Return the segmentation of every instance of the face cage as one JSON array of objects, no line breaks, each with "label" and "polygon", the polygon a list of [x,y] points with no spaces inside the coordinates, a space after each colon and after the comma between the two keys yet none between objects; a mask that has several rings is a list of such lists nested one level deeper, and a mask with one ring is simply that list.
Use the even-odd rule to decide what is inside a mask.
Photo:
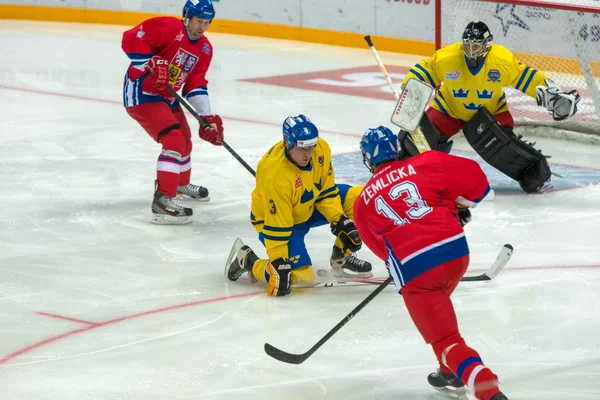
[{"label": "face cage", "polygon": [[468,58],[473,59],[477,59],[485,55],[487,44],[487,40],[482,41],[478,40],[468,39],[463,39],[463,45],[462,45],[464,53]]}]

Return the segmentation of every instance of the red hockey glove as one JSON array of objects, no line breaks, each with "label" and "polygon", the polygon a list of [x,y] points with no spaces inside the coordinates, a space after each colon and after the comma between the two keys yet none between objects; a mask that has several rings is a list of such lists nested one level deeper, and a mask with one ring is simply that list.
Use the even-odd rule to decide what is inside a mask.
[{"label": "red hockey glove", "polygon": [[149,71],[149,74],[146,78],[145,82],[151,87],[160,91],[164,90],[169,81],[169,62],[165,60],[159,56],[153,56],[148,62],[147,67]]},{"label": "red hockey glove", "polygon": [[208,127],[204,127],[200,124],[199,134],[200,138],[212,144],[217,146],[221,146],[223,141],[224,135],[223,123],[221,117],[217,115],[208,115],[201,117],[206,121],[209,126]]}]

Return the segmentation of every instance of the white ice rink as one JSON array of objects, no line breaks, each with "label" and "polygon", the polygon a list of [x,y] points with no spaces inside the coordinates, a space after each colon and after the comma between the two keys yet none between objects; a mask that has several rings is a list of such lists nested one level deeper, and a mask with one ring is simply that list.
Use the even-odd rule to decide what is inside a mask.
[{"label": "white ice rink", "polygon": [[[192,181],[210,188],[212,201],[194,205],[195,222],[187,226],[153,226],[149,222],[158,147],[123,110],[121,84],[128,61],[120,48],[121,27],[0,21],[0,367],[0,400],[142,400],[225,399],[280,400],[393,400],[444,399],[429,387],[425,376],[436,367],[434,355],[415,329],[398,294],[390,286],[304,364],[292,366],[275,361],[262,352],[265,341],[290,352],[305,352],[375,288],[371,286],[311,289],[280,299],[268,298],[261,286],[225,281],[222,267],[236,236],[265,254],[248,219],[253,177],[223,148],[213,147],[194,136]],[[587,171],[590,182],[538,196],[516,195],[498,190],[494,201],[485,202],[473,212],[473,221],[466,229],[472,253],[472,270],[482,271],[490,266],[503,243],[512,243],[516,252],[507,267],[492,283],[462,283],[453,296],[463,336],[500,378],[502,389],[512,400],[600,399],[600,249],[598,237],[600,207],[600,147],[550,139],[537,140],[570,184],[576,171]],[[208,84],[214,111],[224,117],[227,141],[253,168],[266,150],[281,137],[280,123],[289,115],[306,114],[316,122],[335,153],[361,166],[357,143],[364,129],[387,123],[395,101],[387,100],[247,82],[239,79],[369,66],[377,70],[370,51],[209,33],[216,51]],[[317,268],[327,268],[333,237],[325,226],[309,233],[308,246]],[[382,53],[385,63],[410,66],[419,58]],[[373,263],[376,277],[387,276],[384,266],[367,249],[359,254]],[[338,175],[340,181],[353,182],[365,169]],[[455,148],[468,150],[468,145],[459,142]],[[346,167],[339,160],[335,170]],[[189,118],[194,132],[198,124]]]}]

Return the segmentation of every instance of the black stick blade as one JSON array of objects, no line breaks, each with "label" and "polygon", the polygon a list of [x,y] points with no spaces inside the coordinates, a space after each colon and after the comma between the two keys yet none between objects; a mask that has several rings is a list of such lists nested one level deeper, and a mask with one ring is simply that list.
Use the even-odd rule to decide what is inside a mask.
[{"label": "black stick blade", "polygon": [[278,349],[271,345],[265,342],[264,349],[267,354],[273,358],[285,363],[298,365],[304,362],[308,358],[308,354],[291,354]]}]

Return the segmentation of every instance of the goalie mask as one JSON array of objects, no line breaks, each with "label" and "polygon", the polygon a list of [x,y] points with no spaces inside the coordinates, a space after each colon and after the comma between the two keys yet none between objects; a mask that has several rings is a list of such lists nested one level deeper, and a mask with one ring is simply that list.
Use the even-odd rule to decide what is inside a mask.
[{"label": "goalie mask", "polygon": [[467,59],[468,65],[470,69],[474,69],[480,66],[480,64],[491,48],[493,40],[493,36],[486,24],[480,21],[473,21],[468,24],[463,33],[462,42],[463,51]]},{"label": "goalie mask", "polygon": [[366,167],[373,173],[376,167],[381,164],[387,162],[397,160],[401,151],[397,136],[388,128],[384,126],[380,126],[376,128],[368,129],[364,134],[360,143],[360,147],[363,157],[363,161]]}]

